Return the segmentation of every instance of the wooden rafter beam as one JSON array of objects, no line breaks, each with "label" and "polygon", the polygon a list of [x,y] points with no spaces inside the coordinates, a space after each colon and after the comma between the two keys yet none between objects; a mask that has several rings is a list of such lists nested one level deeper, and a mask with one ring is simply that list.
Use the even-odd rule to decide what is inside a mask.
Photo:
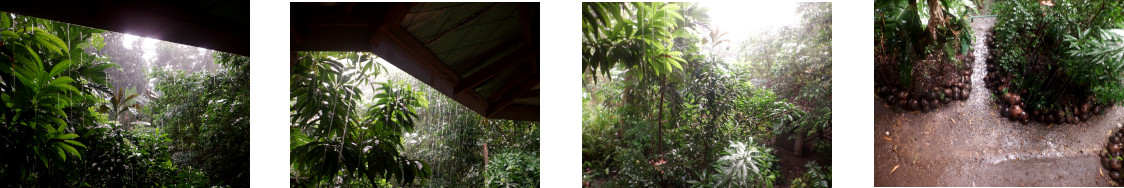
[{"label": "wooden rafter beam", "polygon": [[514,52],[508,54],[502,58],[477,71],[471,75],[467,76],[459,82],[454,91],[455,93],[459,93],[470,90],[495,76],[496,76],[503,72],[515,67],[529,58],[533,56],[534,51],[527,48],[521,48]]},{"label": "wooden rafter beam", "polygon": [[485,99],[476,92],[466,92],[458,94],[453,92],[455,86],[461,79],[439,60],[439,58],[426,48],[401,27],[399,26],[387,29],[374,35],[376,43],[371,44],[371,48],[374,53],[400,69],[445,95],[450,97],[477,113],[483,115],[488,108],[488,104]]},{"label": "wooden rafter beam", "polygon": [[412,72],[407,71],[420,79],[427,76],[430,80],[441,81],[434,88],[440,90],[448,95],[453,95],[453,86],[460,82],[460,78],[450,69],[434,54],[419,42],[403,28],[399,26],[395,26],[384,30],[373,36],[375,43],[372,43],[372,51],[389,62],[404,70],[411,69],[419,69]]},{"label": "wooden rafter beam", "polygon": [[441,32],[434,37],[430,39],[423,43],[424,46],[429,46],[433,42],[439,39],[443,36],[457,29],[467,23],[475,19],[479,16],[487,12],[494,7],[500,3],[496,2],[481,10],[476,12],[468,17],[462,20],[455,25],[451,28]]},{"label": "wooden rafter beam", "polygon": [[492,101],[497,101],[504,96],[502,94],[508,92],[514,88],[520,86],[519,81],[525,81],[533,76],[530,74],[516,74],[513,78],[509,78],[510,82],[497,89],[489,96],[487,96],[487,101],[491,102]]},{"label": "wooden rafter beam", "polygon": [[[246,56],[250,55],[249,24],[249,11],[245,12],[247,20],[232,20],[231,18],[209,14],[208,10],[179,6],[175,2],[124,0],[60,1],[46,0],[44,1],[4,1],[0,11],[9,12],[90,27],[183,44]],[[223,6],[234,7],[244,6],[249,8],[249,2],[240,3],[232,1],[232,3],[224,3]]]},{"label": "wooden rafter beam", "polygon": [[465,73],[475,67],[479,66],[489,59],[493,57],[497,54],[500,54],[508,50],[513,46],[517,45],[521,42],[517,37],[512,37],[503,42],[498,45],[483,53],[478,54],[470,59],[466,60],[459,66],[454,68],[454,72],[461,74]]},{"label": "wooden rafter beam", "polygon": [[524,81],[522,84],[518,84],[518,87],[510,90],[506,92],[500,92],[499,95],[493,95],[489,97],[489,99],[497,97],[502,96],[502,97],[496,100],[489,100],[488,113],[486,117],[490,117],[496,114],[496,111],[502,110],[506,107],[511,104],[511,101],[513,101],[538,86],[538,76],[537,78],[538,71],[527,74],[535,74],[537,75],[532,75],[531,80]]},{"label": "wooden rafter beam", "polygon": [[521,15],[519,19],[520,23],[520,27],[524,41],[527,46],[532,46],[536,45],[532,37],[532,27],[536,25],[531,24],[536,22],[531,22],[531,18],[532,19],[538,18],[529,11],[530,6],[538,6],[538,4],[523,3],[525,4],[519,4],[519,11]]},{"label": "wooden rafter beam", "polygon": [[539,85],[539,77],[536,71],[536,75],[529,80],[520,84],[520,86],[508,92],[503,94],[503,97],[498,100],[490,102],[488,110],[486,117],[491,117],[509,105],[513,101],[519,97],[523,95],[535,87]]},{"label": "wooden rafter beam", "polygon": [[540,97],[540,90],[532,90],[519,97],[520,99],[527,98],[536,98]]},{"label": "wooden rafter beam", "polygon": [[540,111],[539,106],[535,105],[529,105],[511,104],[504,108],[504,109],[493,114],[490,118],[505,119],[517,120],[530,121],[539,121],[539,117]]},{"label": "wooden rafter beam", "polygon": [[[345,15],[345,6],[337,6],[332,8],[318,7],[303,7],[294,10],[291,26],[291,34],[294,41],[289,48],[293,51],[360,51],[371,52],[447,96],[482,116],[493,118],[532,121],[538,121],[538,105],[509,104],[517,99],[522,98],[533,92],[538,83],[537,63],[530,64],[528,60],[537,57],[538,48],[516,51],[511,54],[523,52],[532,55],[505,56],[488,65],[467,65],[473,63],[480,64],[498,54],[525,43],[526,38],[517,33],[494,48],[489,53],[471,56],[472,60],[466,61],[455,71],[441,60],[420,41],[415,38],[400,23],[409,13],[410,7],[415,4],[397,3],[359,3],[353,7],[351,14]],[[459,74],[473,69],[490,70],[492,66],[498,66],[500,70],[517,70],[521,73],[501,81],[513,83],[497,90],[498,95],[485,97],[471,88],[457,92],[457,86],[473,75],[467,75],[463,77]],[[489,77],[478,81],[477,86],[490,79],[495,79],[497,72],[490,76],[481,75],[476,77]],[[515,63],[509,67],[494,65],[501,62]],[[522,61],[504,61],[503,60],[524,56]]]},{"label": "wooden rafter beam", "polygon": [[386,16],[375,25],[379,26],[374,30],[379,31],[385,29],[389,29],[393,27],[400,27],[402,22],[406,16],[409,12],[410,8],[416,4],[412,3],[395,3],[387,7]]}]

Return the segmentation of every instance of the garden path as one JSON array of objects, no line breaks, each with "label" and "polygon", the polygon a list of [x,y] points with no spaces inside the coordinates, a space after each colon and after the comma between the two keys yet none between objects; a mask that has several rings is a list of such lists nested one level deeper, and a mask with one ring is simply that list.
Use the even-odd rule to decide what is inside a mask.
[{"label": "garden path", "polygon": [[1110,133],[1124,122],[1124,107],[1116,106],[1106,110],[1104,115],[1093,117],[1085,122],[1077,124],[1046,124],[1035,122],[1023,125],[999,116],[995,100],[984,86],[987,48],[983,43],[986,33],[995,25],[995,17],[977,18],[971,23],[975,36],[974,44],[976,57],[971,78],[973,90],[968,101],[955,101],[930,113],[896,112],[886,107],[882,101],[874,99],[874,168],[875,186],[1108,186],[1112,185],[1101,165],[1098,156],[1105,144]]}]

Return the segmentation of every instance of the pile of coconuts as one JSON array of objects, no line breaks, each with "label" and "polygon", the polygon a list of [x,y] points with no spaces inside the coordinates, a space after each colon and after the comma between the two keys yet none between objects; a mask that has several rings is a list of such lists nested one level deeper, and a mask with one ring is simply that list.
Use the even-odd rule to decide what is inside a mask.
[{"label": "pile of coconuts", "polygon": [[1124,129],[1119,129],[1110,136],[1104,150],[1100,156],[1102,165],[1108,172],[1109,177],[1118,185],[1124,185],[1124,178],[1121,173],[1124,173],[1124,150]]},{"label": "pile of coconuts", "polygon": [[[985,42],[989,48],[990,54],[985,60],[988,73],[984,80],[987,88],[991,89],[996,97],[1001,116],[1025,125],[1032,121],[1036,121],[1048,124],[1074,124],[1082,122],[1097,114],[1102,114],[1111,104],[1098,103],[1094,96],[1061,96],[1058,98],[1067,98],[1071,100],[1063,100],[1051,103],[1059,107],[1041,109],[1035,108],[1027,104],[1026,97],[1030,93],[1024,88],[1015,88],[1015,77],[1013,73],[1005,72],[1000,68],[997,55],[1002,53],[1002,49],[996,48],[995,37],[988,37]],[[1057,63],[1050,57],[1043,55],[1035,55],[1030,60],[1039,62],[1028,67],[1029,71],[1045,75],[1046,79],[1065,79],[1060,71],[1050,71],[1043,65]]]},{"label": "pile of coconuts", "polygon": [[894,110],[905,111],[913,111],[930,112],[935,110],[954,101],[962,101],[968,99],[972,90],[970,83],[970,76],[972,72],[971,69],[956,73],[957,79],[942,86],[934,86],[929,88],[923,89],[908,90],[896,85],[881,85],[875,87],[876,95],[881,98],[884,102]]}]

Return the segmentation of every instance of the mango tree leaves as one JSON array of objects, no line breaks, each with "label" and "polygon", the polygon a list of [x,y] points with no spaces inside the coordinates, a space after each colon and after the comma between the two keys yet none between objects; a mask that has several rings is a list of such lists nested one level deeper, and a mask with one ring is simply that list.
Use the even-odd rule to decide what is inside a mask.
[{"label": "mango tree leaves", "polygon": [[[619,65],[623,68],[638,68],[637,73],[650,73],[658,76],[667,74],[674,70],[681,69],[680,63],[685,61],[680,57],[683,53],[671,50],[672,40],[677,37],[672,34],[681,29],[677,22],[684,20],[683,16],[679,14],[680,5],[673,3],[583,3],[583,72],[600,72],[605,75],[609,76],[609,69]],[[619,12],[626,12],[630,14],[623,15]]]},{"label": "mango tree leaves", "polygon": [[414,91],[412,87],[377,82],[379,93],[372,99],[375,103],[362,112],[360,104],[363,94],[360,86],[370,86],[370,80],[383,70],[370,54],[325,52],[297,52],[296,63],[292,66],[291,89],[291,142],[290,161],[294,169],[293,176],[296,185],[319,184],[334,180],[336,176],[352,177],[357,176],[366,177],[373,186],[385,179],[395,179],[404,184],[410,184],[417,178],[426,178],[429,172],[424,163],[408,159],[400,153],[403,132],[412,131],[417,114],[413,108],[424,107],[427,103],[420,92]]}]

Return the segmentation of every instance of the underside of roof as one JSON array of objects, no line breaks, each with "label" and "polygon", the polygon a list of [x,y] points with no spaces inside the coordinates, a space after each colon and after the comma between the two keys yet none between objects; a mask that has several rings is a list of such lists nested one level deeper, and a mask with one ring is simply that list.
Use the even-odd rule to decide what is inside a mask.
[{"label": "underside of roof", "polygon": [[291,19],[291,51],[349,51],[372,52],[473,111],[487,118],[539,121],[539,3],[468,3],[435,2],[429,3],[290,3]]},{"label": "underside of roof", "polygon": [[72,1],[48,0],[22,0],[18,1],[5,1],[0,7],[1,11],[53,20],[100,29],[167,41],[245,56],[250,56],[249,26],[249,1],[206,0],[174,0],[154,1],[132,0],[94,0]]}]

